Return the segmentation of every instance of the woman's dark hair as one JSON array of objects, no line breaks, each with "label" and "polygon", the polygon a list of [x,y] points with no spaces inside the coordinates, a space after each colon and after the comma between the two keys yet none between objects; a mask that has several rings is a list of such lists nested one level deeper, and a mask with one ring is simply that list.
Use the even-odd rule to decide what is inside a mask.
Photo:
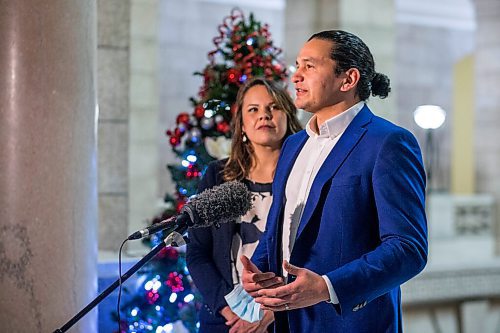
[{"label": "woman's dark hair", "polygon": [[242,115],[244,98],[249,89],[255,86],[264,86],[271,96],[277,107],[285,113],[287,121],[287,130],[283,140],[290,135],[301,130],[302,128],[296,116],[297,110],[288,92],[277,83],[263,78],[255,78],[247,81],[239,90],[236,101],[236,112],[232,120],[233,136],[231,146],[231,152],[228,160],[225,165],[223,172],[223,177],[225,181],[237,180],[241,180],[247,177],[253,164],[253,148],[249,141],[243,142],[243,132],[242,128],[243,124]]},{"label": "woman's dark hair", "polygon": [[375,65],[373,57],[367,45],[358,37],[348,32],[340,30],[330,30],[317,33],[311,36],[308,41],[315,39],[327,40],[332,42],[332,47],[330,55],[331,59],[336,62],[335,74],[338,75],[352,68],[358,69],[360,73],[360,79],[357,85],[356,90],[357,94],[362,101],[367,100],[370,95],[377,96],[381,98],[386,98],[391,90],[389,78],[384,74],[375,72]]}]

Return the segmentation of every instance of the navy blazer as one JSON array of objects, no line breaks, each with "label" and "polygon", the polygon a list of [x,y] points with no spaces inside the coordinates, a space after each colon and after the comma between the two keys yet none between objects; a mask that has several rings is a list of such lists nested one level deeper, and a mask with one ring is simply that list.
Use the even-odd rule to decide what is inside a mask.
[{"label": "navy blazer", "polygon": [[[224,296],[230,292],[233,288],[232,274],[230,252],[232,239],[234,232],[234,223],[223,223],[218,230],[214,227],[188,229],[188,233],[190,241],[187,245],[187,250],[186,254],[187,266],[195,284],[202,294],[205,303],[200,312],[201,331],[210,332],[226,332],[230,329],[225,324],[225,318],[218,312],[227,305]],[[226,160],[214,161],[210,163],[198,187],[198,193],[204,190],[223,183],[221,171],[222,171]]]},{"label": "navy blazer", "polygon": [[[290,259],[291,264],[309,269],[321,275],[326,274],[332,283],[339,300],[339,305],[322,302],[310,307],[288,311],[289,328],[292,333],[359,332],[375,333],[382,332],[402,332],[400,285],[420,272],[425,266],[427,259],[427,229],[425,211],[425,176],[420,149],[416,140],[410,132],[374,115],[366,105],[352,121],[319,170],[314,180],[300,221],[294,246]],[[252,259],[262,271],[281,272],[279,227],[282,222],[281,215],[286,201],[285,190],[287,180],[294,163],[308,136],[304,130],[287,139],[282,149],[273,184],[273,202],[269,212],[266,231],[257,248]]]}]

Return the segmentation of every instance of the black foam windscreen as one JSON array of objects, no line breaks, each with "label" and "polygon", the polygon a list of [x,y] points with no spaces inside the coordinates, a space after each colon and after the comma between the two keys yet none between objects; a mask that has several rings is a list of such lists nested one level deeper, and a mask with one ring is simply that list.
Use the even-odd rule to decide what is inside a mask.
[{"label": "black foam windscreen", "polygon": [[238,181],[230,181],[206,190],[200,193],[184,206],[183,211],[189,214],[192,218],[193,225],[189,227],[204,227],[213,225],[219,223],[225,223],[235,219],[247,213],[252,208],[252,196],[250,192],[244,184]]}]

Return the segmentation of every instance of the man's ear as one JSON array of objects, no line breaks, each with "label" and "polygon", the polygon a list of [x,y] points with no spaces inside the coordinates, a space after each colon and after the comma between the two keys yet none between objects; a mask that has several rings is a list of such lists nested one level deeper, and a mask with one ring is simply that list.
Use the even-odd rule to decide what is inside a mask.
[{"label": "man's ear", "polygon": [[342,84],[340,88],[341,91],[346,92],[352,89],[355,89],[356,86],[359,81],[360,77],[360,73],[358,69],[356,68],[351,68],[345,72],[345,76]]}]

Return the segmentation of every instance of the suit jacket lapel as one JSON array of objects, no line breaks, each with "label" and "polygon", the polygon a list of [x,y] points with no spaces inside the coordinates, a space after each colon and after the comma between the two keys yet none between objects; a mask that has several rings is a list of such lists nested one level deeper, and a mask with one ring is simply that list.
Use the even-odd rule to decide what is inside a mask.
[{"label": "suit jacket lapel", "polygon": [[268,249],[270,261],[270,270],[277,272],[281,269],[281,242],[282,218],[281,218],[286,200],[285,194],[286,184],[291,170],[297,157],[308,138],[307,134],[304,130],[288,138],[285,146],[283,147],[281,156],[277,168],[273,182],[273,203],[268,217],[268,221],[275,221],[277,222],[270,225],[274,228],[269,231],[274,241],[270,244],[268,244]]},{"label": "suit jacket lapel", "polygon": [[335,175],[339,168],[360,140],[366,131],[365,125],[371,121],[373,114],[366,105],[362,109],[349,125],[320,168],[313,182],[298,229],[296,238],[298,238],[310,219],[320,198],[323,187],[327,181]]},{"label": "suit jacket lapel", "polygon": [[289,175],[297,157],[308,138],[307,134],[304,130],[290,137],[286,145],[285,149],[283,149],[282,153],[275,176],[273,183],[275,186],[273,188],[273,198],[281,198],[285,199],[285,193],[286,183],[288,179]]}]

